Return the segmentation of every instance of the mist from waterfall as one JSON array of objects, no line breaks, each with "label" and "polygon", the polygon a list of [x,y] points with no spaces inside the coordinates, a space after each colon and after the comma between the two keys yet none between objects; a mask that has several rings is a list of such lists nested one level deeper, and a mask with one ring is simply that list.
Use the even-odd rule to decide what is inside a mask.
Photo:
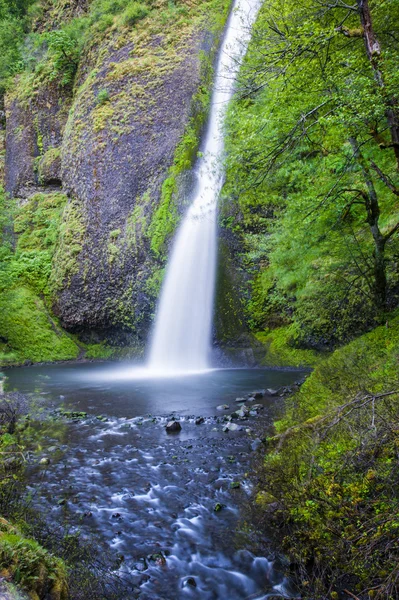
[{"label": "mist from waterfall", "polygon": [[177,232],[167,266],[165,278],[157,310],[147,367],[154,374],[174,374],[203,371],[209,368],[209,357],[212,329],[216,263],[217,259],[217,202],[223,183],[223,172],[222,163],[224,143],[223,138],[223,116],[234,91],[235,78],[250,37],[251,26],[255,20],[259,6],[259,0],[237,0],[228,21],[218,60],[207,131],[202,146],[202,155],[196,166],[197,184],[192,202]]}]

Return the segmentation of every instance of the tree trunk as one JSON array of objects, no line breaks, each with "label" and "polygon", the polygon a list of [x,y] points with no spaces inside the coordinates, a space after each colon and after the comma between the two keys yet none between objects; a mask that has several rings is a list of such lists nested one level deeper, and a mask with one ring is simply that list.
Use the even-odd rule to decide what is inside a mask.
[{"label": "tree trunk", "polygon": [[378,224],[380,213],[378,198],[374,185],[369,167],[360,150],[356,139],[351,136],[350,141],[353,151],[355,157],[362,170],[364,180],[368,190],[367,199],[365,203],[367,215],[366,221],[369,225],[374,242],[373,261],[374,259],[374,286],[373,293],[375,303],[378,309],[384,310],[386,305],[387,291],[387,282],[385,256],[385,247],[387,239],[381,232]]},{"label": "tree trunk", "polygon": [[374,292],[374,297],[376,305],[380,310],[384,310],[386,308],[387,292],[387,282],[385,258],[385,241],[377,226],[373,232],[373,227],[371,227],[375,245],[373,256],[374,260],[374,283],[375,287]]},{"label": "tree trunk", "polygon": [[[363,27],[366,52],[374,72],[374,77],[379,87],[385,91],[385,83],[381,66],[381,47],[378,39],[374,31],[372,21],[370,9],[368,0],[357,0],[358,9],[362,26]],[[399,168],[399,124],[398,109],[396,101],[392,98],[384,94],[387,107],[385,112],[391,135],[391,145],[394,151],[398,170]]]}]

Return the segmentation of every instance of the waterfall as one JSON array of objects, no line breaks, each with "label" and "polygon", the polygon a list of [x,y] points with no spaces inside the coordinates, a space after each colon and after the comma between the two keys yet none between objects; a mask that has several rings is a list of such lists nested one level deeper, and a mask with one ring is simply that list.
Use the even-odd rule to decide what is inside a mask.
[{"label": "waterfall", "polygon": [[202,146],[202,156],[198,161],[196,168],[197,184],[192,202],[177,232],[167,266],[165,278],[157,310],[148,363],[149,370],[155,373],[182,373],[202,371],[209,368],[209,356],[212,328],[213,307],[217,253],[217,202],[223,182],[222,158],[223,154],[223,115],[234,90],[235,77],[250,37],[250,28],[255,19],[259,5],[259,0],[236,0],[229,18],[217,65],[215,81],[207,130]]}]

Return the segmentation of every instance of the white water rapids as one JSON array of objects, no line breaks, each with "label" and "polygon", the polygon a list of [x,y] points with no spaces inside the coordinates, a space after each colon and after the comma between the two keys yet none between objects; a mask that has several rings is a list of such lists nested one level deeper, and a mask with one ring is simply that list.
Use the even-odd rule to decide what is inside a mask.
[{"label": "white water rapids", "polygon": [[215,275],[217,256],[217,203],[223,182],[222,158],[224,145],[223,136],[223,115],[234,90],[235,78],[240,65],[240,59],[245,52],[250,36],[251,27],[256,17],[260,0],[237,0],[234,4],[227,26],[219,57],[208,125],[202,149],[203,153],[196,167],[197,185],[193,200],[178,230],[169,259],[164,282],[156,315],[155,325],[151,341],[147,370],[154,375],[184,374],[203,371],[209,368],[209,354],[212,330]]}]

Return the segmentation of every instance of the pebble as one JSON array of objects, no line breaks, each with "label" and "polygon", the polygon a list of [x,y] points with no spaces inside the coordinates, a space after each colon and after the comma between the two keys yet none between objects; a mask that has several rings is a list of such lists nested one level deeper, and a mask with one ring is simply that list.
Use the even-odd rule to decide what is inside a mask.
[{"label": "pebble", "polygon": [[39,462],[40,465],[49,465],[50,463],[50,459],[46,457],[43,457]]}]

